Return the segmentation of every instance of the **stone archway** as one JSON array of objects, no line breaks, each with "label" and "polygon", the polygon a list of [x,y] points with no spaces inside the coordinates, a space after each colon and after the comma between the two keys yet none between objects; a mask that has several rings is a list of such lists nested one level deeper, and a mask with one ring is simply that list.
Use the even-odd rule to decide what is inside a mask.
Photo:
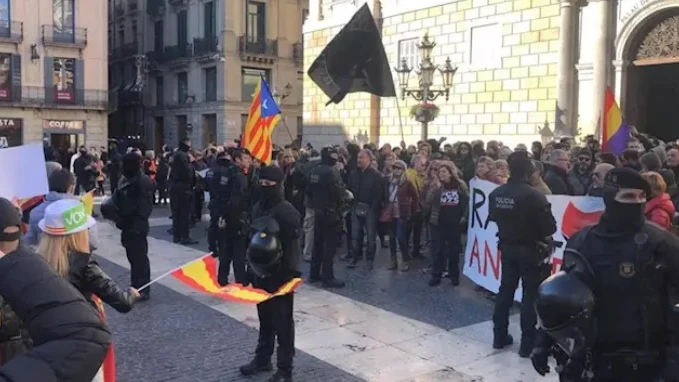
[{"label": "stone archway", "polygon": [[638,66],[659,65],[664,64],[679,63],[679,15],[668,18],[658,24],[649,32],[646,35],[639,45],[634,59],[633,64]]}]

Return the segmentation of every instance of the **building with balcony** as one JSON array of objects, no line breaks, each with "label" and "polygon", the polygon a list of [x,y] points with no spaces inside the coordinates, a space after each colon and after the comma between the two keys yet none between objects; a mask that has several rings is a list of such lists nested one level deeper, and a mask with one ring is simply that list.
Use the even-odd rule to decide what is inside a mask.
[{"label": "building with balcony", "polygon": [[[308,0],[249,0],[245,1],[213,0],[192,1],[180,0],[139,0],[138,9],[142,12],[130,19],[122,5],[121,16],[127,21],[113,22],[109,33],[114,48],[132,42],[132,32],[125,32],[121,44],[115,42],[122,34],[115,32],[135,25],[144,34],[137,40],[143,53],[141,69],[137,70],[135,60],[129,60],[128,69],[117,69],[122,80],[111,79],[117,84],[116,89],[135,88],[137,77],[143,81],[141,103],[142,115],[130,112],[122,124],[126,126],[143,126],[139,132],[149,146],[158,149],[164,144],[175,146],[182,137],[190,137],[196,147],[240,138],[255,88],[260,77],[266,78],[280,100],[283,120],[274,132],[274,142],[284,144],[293,140],[300,131],[302,110],[302,77],[301,56],[302,24],[308,8]],[[109,10],[115,14],[116,7],[112,5]],[[115,0],[124,4],[132,0]]]},{"label": "building with balcony", "polygon": [[110,104],[106,76],[108,56],[106,37],[100,26],[107,21],[105,2],[84,0],[0,0],[0,147],[16,146],[24,144],[46,142],[56,149],[84,145],[98,147],[107,144],[107,117]]}]

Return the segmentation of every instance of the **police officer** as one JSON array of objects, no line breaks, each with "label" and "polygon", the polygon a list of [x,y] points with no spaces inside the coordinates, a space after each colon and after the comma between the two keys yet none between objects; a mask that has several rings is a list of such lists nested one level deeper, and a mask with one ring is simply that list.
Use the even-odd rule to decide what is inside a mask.
[{"label": "police officer", "polygon": [[234,149],[231,154],[233,165],[227,171],[227,182],[224,195],[219,199],[227,202],[223,208],[218,226],[225,230],[226,235],[224,248],[219,248],[219,257],[218,282],[223,286],[228,284],[228,278],[232,262],[236,283],[247,284],[245,269],[245,255],[249,226],[249,213],[251,209],[251,188],[247,174],[250,170],[252,161],[250,153],[244,149]]},{"label": "police officer", "polygon": [[227,187],[228,183],[228,171],[231,163],[227,156],[227,152],[221,152],[217,153],[216,158],[211,167],[206,174],[205,181],[210,197],[208,208],[210,212],[210,221],[208,229],[208,244],[209,250],[215,257],[219,255],[218,243],[223,244],[223,235],[218,235],[219,230],[218,226],[220,215],[220,208],[227,205],[227,201],[224,197],[228,191]]},{"label": "police officer", "polygon": [[198,242],[189,237],[192,194],[192,189],[195,173],[188,154],[191,147],[190,139],[186,138],[180,142],[177,150],[172,157],[169,177],[170,197],[172,213],[172,223],[173,242],[188,245],[196,244]]},{"label": "police officer", "polygon": [[494,326],[494,335],[493,348],[500,349],[513,343],[513,338],[508,333],[508,320],[516,289],[521,279],[523,291],[521,309],[521,325],[522,335],[519,353],[520,357],[529,357],[534,346],[537,320],[534,304],[538,286],[549,274],[549,263],[551,236],[556,230],[556,223],[551,211],[550,204],[542,193],[532,187],[528,180],[534,169],[531,161],[525,151],[516,151],[509,156],[508,161],[511,176],[506,184],[495,189],[489,196],[489,219],[496,222],[498,229],[498,248],[502,254],[502,274],[499,292],[496,298],[493,320]]},{"label": "police officer", "polygon": [[308,207],[314,210],[314,239],[310,275],[310,282],[322,281],[324,287],[339,288],[344,287],[344,282],[335,279],[333,269],[334,256],[337,246],[337,227],[340,222],[339,209],[345,188],[339,172],[335,167],[338,160],[338,153],[334,147],[324,147],[321,152],[321,164],[310,170],[306,193],[308,197]]},{"label": "police officer", "polygon": [[[248,270],[253,286],[274,293],[287,282],[300,275],[297,268],[301,225],[299,212],[288,202],[284,200],[282,185],[284,174],[279,167],[262,167],[259,173],[260,200],[253,209],[253,221],[251,229],[254,233],[247,252]],[[260,323],[259,337],[254,360],[240,368],[241,374],[250,375],[272,369],[271,359],[274,349],[274,341],[278,340],[277,363],[277,372],[271,377],[270,382],[291,382],[294,352],[294,334],[293,301],[294,295],[290,293],[261,303],[257,306]]]},{"label": "police officer", "polygon": [[[574,381],[581,380],[571,377],[583,375],[582,369],[590,373],[591,381],[679,381],[677,337],[676,328],[671,325],[678,320],[671,311],[676,302],[674,293],[679,285],[679,239],[668,231],[647,221],[644,216],[646,197],[650,192],[650,186],[638,172],[627,167],[609,170],[605,178],[603,197],[606,208],[598,224],[582,229],[569,239],[562,269],[577,274],[594,292],[597,307],[594,315],[596,336],[589,350],[591,363],[580,362],[580,371],[566,375],[562,369],[560,373]],[[537,372],[544,375],[548,370],[549,341],[540,338],[531,358]],[[583,268],[591,271],[582,272]]]}]

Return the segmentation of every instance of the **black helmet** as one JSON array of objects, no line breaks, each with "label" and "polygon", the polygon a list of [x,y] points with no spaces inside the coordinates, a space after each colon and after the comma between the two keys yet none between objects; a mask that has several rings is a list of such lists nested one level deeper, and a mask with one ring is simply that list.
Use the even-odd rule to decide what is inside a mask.
[{"label": "black helmet", "polygon": [[536,310],[538,315],[540,327],[555,340],[556,344],[570,357],[579,355],[591,345],[595,335],[593,313],[595,305],[595,297],[593,291],[574,273],[561,271],[547,278],[539,287],[536,302]]},{"label": "black helmet", "polygon": [[280,227],[277,221],[273,218],[268,216],[264,216],[256,219],[250,224],[250,229],[254,237],[257,233],[264,232],[272,235],[276,235],[280,232]]},{"label": "black helmet", "polygon": [[108,220],[115,221],[117,220],[119,210],[117,206],[113,197],[109,197],[102,203],[100,207],[100,211],[103,217]]},{"label": "black helmet", "polygon": [[281,244],[275,235],[263,231],[259,231],[253,236],[250,242],[247,252],[247,260],[250,267],[257,277],[268,277],[275,273],[281,264],[282,254]]}]

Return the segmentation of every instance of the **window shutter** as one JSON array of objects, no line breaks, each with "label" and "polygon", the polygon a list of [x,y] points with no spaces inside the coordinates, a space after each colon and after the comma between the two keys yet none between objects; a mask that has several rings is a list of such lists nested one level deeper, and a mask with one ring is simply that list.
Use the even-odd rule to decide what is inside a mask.
[{"label": "window shutter", "polygon": [[84,60],[79,59],[75,61],[75,100],[77,105],[83,105],[85,100],[84,99],[85,94],[84,77]]},{"label": "window shutter", "polygon": [[21,60],[21,55],[12,55],[11,62],[11,75],[12,81],[11,96],[13,101],[20,102],[21,100],[22,73]]},{"label": "window shutter", "polygon": [[45,100],[47,104],[53,103],[54,99],[54,85],[53,81],[54,71],[54,59],[51,57],[44,57],[44,88]]}]

